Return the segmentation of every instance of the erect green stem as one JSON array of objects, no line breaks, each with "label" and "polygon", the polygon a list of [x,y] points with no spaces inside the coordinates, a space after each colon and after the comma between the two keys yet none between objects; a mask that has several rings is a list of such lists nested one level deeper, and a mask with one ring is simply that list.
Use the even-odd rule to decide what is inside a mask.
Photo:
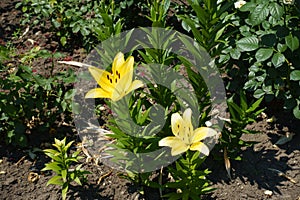
[{"label": "erect green stem", "polygon": [[189,149],[186,153],[186,159],[188,162],[188,166],[190,173],[192,170],[191,168],[192,164],[192,158],[193,154]]}]

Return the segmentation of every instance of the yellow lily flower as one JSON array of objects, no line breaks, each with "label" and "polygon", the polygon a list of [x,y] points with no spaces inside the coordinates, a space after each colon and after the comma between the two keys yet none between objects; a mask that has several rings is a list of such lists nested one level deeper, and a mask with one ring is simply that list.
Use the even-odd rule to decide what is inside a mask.
[{"label": "yellow lily flower", "polygon": [[195,151],[199,151],[208,156],[209,152],[209,148],[200,140],[202,140],[208,137],[211,137],[217,134],[217,133],[214,129],[206,127],[201,127],[194,130],[193,126],[191,122],[192,110],[189,108],[184,111],[182,118],[178,113],[172,114],[171,119],[171,126],[174,136],[170,136],[162,139],[159,142],[159,146],[167,146],[171,147],[171,156],[175,156],[184,152],[190,149],[190,150]]},{"label": "yellow lily flower", "polygon": [[142,81],[138,80],[132,81],[133,73],[134,57],[131,56],[125,61],[123,53],[119,52],[115,57],[112,66],[112,73],[100,69],[92,66],[88,68],[91,74],[101,88],[96,88],[89,91],[85,96],[85,98],[109,98],[113,101],[117,101],[132,91],[138,88],[143,86]]}]

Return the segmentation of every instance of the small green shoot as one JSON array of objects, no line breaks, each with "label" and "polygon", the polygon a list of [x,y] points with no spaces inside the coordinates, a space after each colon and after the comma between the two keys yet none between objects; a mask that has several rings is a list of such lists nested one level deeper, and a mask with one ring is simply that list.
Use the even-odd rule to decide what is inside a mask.
[{"label": "small green shoot", "polygon": [[49,170],[53,171],[57,174],[51,178],[47,183],[47,187],[50,184],[58,185],[62,187],[62,199],[65,200],[71,182],[75,181],[77,184],[82,185],[82,183],[85,179],[85,174],[89,174],[90,172],[82,169],[82,164],[80,164],[75,168],[71,169],[70,166],[75,162],[76,164],[81,157],[79,156],[80,150],[76,151],[71,155],[68,154],[68,151],[74,141],[72,141],[66,144],[66,138],[59,140],[55,138],[55,143],[52,145],[57,149],[47,149],[43,150],[48,157],[52,158],[52,161],[46,164],[46,166],[41,170],[44,171]]}]

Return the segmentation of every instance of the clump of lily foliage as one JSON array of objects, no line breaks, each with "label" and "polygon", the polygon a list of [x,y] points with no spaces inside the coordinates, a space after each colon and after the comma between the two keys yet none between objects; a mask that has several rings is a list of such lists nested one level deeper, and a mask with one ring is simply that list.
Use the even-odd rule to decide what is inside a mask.
[{"label": "clump of lily foliage", "polygon": [[[153,135],[145,129],[141,135],[131,134],[135,131],[124,125],[129,133],[125,132],[121,125],[116,122],[120,116],[110,122],[110,127],[113,133],[106,136],[116,139],[114,144],[110,146],[115,149],[109,152],[114,156],[112,160],[123,167],[127,173],[127,177],[141,186],[147,186],[159,188],[162,197],[168,197],[171,199],[199,199],[201,194],[204,194],[213,190],[210,186],[210,182],[205,176],[211,172],[207,169],[203,169],[201,165],[210,151],[204,140],[218,135],[216,130],[205,126],[204,119],[202,121],[203,125],[199,127],[199,122],[195,123],[200,117],[194,119],[193,110],[187,105],[182,105],[174,99],[174,94],[169,89],[159,85],[146,84],[141,80],[134,80],[133,76],[134,68],[134,56],[129,56],[125,61],[123,53],[119,52],[114,59],[110,70],[105,70],[92,66],[88,67],[89,72],[100,87],[92,89],[85,94],[85,98],[104,98],[110,100],[110,106],[116,108],[112,111],[121,114],[118,110],[126,100],[129,104],[129,109],[130,117],[141,127],[145,127],[151,121],[151,104],[149,101],[164,105],[164,103],[158,95],[166,95],[170,99],[165,99],[167,103],[171,102],[173,106],[166,106],[165,111],[166,115],[162,115],[162,119],[167,121],[159,133]],[[146,168],[147,163],[143,158],[139,158],[139,154],[152,152],[162,148],[166,146],[165,151],[158,156],[150,159],[159,161],[159,157],[168,156],[176,158],[173,163],[169,163],[169,166],[162,167],[157,171],[160,180],[157,182],[148,178],[154,172],[149,172]],[[162,179],[165,171],[172,180],[164,183]],[[63,63],[79,66],[87,65],[72,61]],[[132,152],[134,156],[129,157],[121,152]],[[154,110],[152,107],[152,114],[158,114]],[[167,194],[162,194],[165,188]],[[140,170],[136,169],[137,164]],[[122,121],[126,121],[125,117]]]}]

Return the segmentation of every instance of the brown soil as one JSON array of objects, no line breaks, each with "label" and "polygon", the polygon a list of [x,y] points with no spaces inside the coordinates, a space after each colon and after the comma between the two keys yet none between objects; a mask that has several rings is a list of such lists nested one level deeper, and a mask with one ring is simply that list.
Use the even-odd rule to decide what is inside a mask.
[{"label": "brown soil", "polygon": [[[206,165],[212,172],[208,178],[212,181],[213,186],[218,189],[202,198],[207,199],[273,199],[300,200],[300,146],[299,121],[292,120],[287,118],[284,113],[279,113],[278,120],[272,123],[267,123],[266,118],[262,118],[259,122],[248,127],[260,131],[260,133],[255,135],[245,135],[243,139],[258,142],[252,147],[244,148],[242,152],[243,161],[232,161],[232,181],[228,178],[226,171],[222,162],[208,159]],[[46,186],[46,182],[51,178],[51,173],[43,173],[40,171],[49,160],[42,152],[36,152],[36,157],[32,160],[27,152],[35,147],[42,148],[49,147],[53,137],[59,137],[59,133],[68,133],[69,140],[76,138],[78,140],[73,126],[61,127],[54,135],[48,136],[50,133],[42,133],[48,137],[39,137],[40,133],[34,133],[31,137],[30,149],[18,149],[1,143],[0,150],[0,199],[22,199],[26,200],[31,199],[60,199],[60,188],[52,185]],[[68,199],[115,199],[113,200],[130,199],[134,200],[141,199],[146,199],[153,200],[160,199],[158,191],[146,189],[143,195],[139,192],[141,188],[133,184],[121,177],[119,172],[112,170],[108,167],[101,164],[97,165],[92,163],[88,163],[82,160],[84,169],[91,171],[93,173],[88,175],[87,184],[81,187],[75,185],[70,188]],[[20,23],[21,12],[13,7],[20,0],[2,0],[0,3],[0,44],[4,45],[11,41],[19,53],[22,53],[29,50],[33,47],[27,40],[32,38],[41,47],[52,51],[59,50],[58,42],[53,40],[53,33],[40,31],[38,28],[30,29],[27,34],[20,38],[12,38],[13,33],[19,29],[23,33],[26,28],[19,25]],[[74,60],[82,61],[86,53],[79,47],[64,52],[66,56]],[[295,135],[291,141],[286,144],[276,147],[272,145],[282,136],[287,133],[294,133]],[[47,61],[43,60],[38,63],[34,63],[33,67],[42,74],[47,74]],[[38,172],[39,178],[37,182],[31,183],[28,179],[29,172]],[[55,70],[65,70],[63,66],[58,65]],[[269,195],[264,193],[268,190],[273,193]],[[100,182],[99,177],[103,177]],[[279,170],[282,174],[275,170]]]}]

